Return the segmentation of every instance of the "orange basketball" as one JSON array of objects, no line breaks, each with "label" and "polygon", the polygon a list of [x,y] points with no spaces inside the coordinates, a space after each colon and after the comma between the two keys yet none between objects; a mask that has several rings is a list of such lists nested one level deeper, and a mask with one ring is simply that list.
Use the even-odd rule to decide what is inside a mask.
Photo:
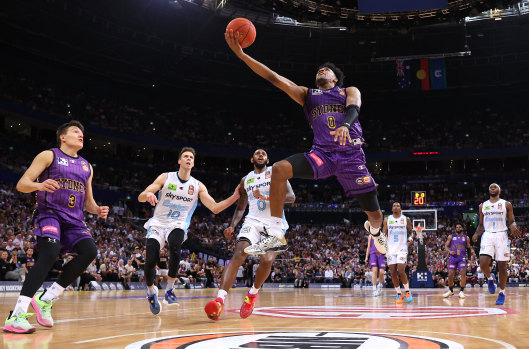
[{"label": "orange basketball", "polygon": [[252,22],[245,18],[236,18],[231,21],[227,26],[226,30],[233,30],[233,33],[239,32],[242,36],[240,37],[239,42],[242,48],[246,48],[253,44],[255,40],[256,36],[256,30]]}]

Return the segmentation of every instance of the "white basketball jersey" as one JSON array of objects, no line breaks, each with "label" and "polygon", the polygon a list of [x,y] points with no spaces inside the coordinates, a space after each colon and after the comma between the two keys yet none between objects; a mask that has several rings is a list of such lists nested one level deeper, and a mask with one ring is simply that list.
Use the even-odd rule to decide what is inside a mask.
[{"label": "white basketball jersey", "polygon": [[387,254],[397,254],[403,250],[407,250],[407,218],[402,213],[399,218],[395,218],[391,215],[387,218],[388,236],[387,243],[388,241],[388,249]]},{"label": "white basketball jersey", "polygon": [[503,232],[508,230],[506,223],[507,218],[506,201],[500,198],[497,202],[492,203],[488,200],[482,204],[482,211],[484,219],[483,220],[485,232]]},{"label": "white basketball jersey", "polygon": [[158,193],[158,203],[155,208],[153,217],[146,222],[144,226],[147,230],[151,227],[162,229],[174,229],[179,228],[187,232],[193,212],[195,211],[198,201],[199,181],[191,176],[187,181],[182,182],[179,178],[176,172],[168,172],[166,181],[161,189]]},{"label": "white basketball jersey", "polygon": [[[267,196],[270,192],[270,186],[272,171],[272,167],[266,167],[264,171],[258,174],[253,171],[250,172],[245,176],[244,187],[248,197],[249,211],[247,217],[266,223],[267,219],[271,217],[269,201],[258,199],[252,195],[253,190],[258,189],[262,195]],[[283,213],[283,225],[285,230],[289,228]]]}]

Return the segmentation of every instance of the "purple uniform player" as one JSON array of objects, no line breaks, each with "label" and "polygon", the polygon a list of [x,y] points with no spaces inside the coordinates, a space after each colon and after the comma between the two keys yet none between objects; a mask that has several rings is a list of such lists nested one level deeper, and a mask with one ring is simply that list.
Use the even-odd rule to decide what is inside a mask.
[{"label": "purple uniform player", "polygon": [[[97,248],[84,222],[83,209],[105,219],[110,208],[97,205],[92,194],[92,166],[76,153],[83,148],[83,125],[77,121],[71,121],[60,126],[57,131],[57,141],[60,147],[44,151],[37,155],[18,183],[17,190],[26,193],[37,191],[37,206],[33,217],[35,226],[34,232],[37,238],[37,246],[39,250],[39,256],[25,280],[15,307],[5,322],[4,331],[16,333],[30,333],[36,330],[27,320],[33,314],[27,313],[30,302],[36,312],[38,324],[47,327],[53,327],[53,320],[51,313],[52,301],[60,296],[66,287],[79,277],[96,256]],[[67,263],[57,281],[43,292],[35,295],[61,251],[76,251],[77,256]]]},{"label": "purple uniform player", "polygon": [[384,277],[386,266],[386,262],[385,255],[381,254],[376,248],[373,237],[370,234],[368,237],[368,242],[365,261],[367,265],[369,260],[369,266],[372,271],[372,283],[375,289],[372,295],[376,297],[381,294],[384,282]]},{"label": "purple uniform player", "polygon": [[36,236],[56,239],[61,242],[62,252],[70,252],[79,240],[92,238],[84,221],[84,214],[83,209],[85,201],[88,180],[91,176],[91,165],[81,156],[72,157],[64,153],[59,148],[52,148],[53,160],[49,166],[39,177],[39,182],[44,182],[49,179],[55,180],[61,188],[52,193],[41,191],[37,192],[37,209],[34,219],[34,232]]},{"label": "purple uniform player", "polygon": [[269,221],[268,238],[246,248],[245,252],[251,254],[263,254],[269,251],[284,250],[286,243],[283,231],[283,223],[282,219],[287,180],[291,178],[318,179],[336,176],[347,196],[354,196],[368,217],[364,227],[375,237],[374,242],[379,252],[386,253],[387,243],[384,235],[379,233],[383,218],[377,198],[376,184],[366,168],[366,161],[362,146],[362,129],[358,121],[361,104],[360,91],[355,87],[342,88],[344,73],[333,64],[328,62],[318,68],[315,79],[315,89],[298,85],[273,71],[263,64],[244,53],[238,41],[240,34],[228,29],[225,33],[225,38],[232,51],[258,75],[264,78],[283,91],[303,108],[307,119],[314,133],[314,143],[310,152],[296,154],[274,164],[271,179],[270,196],[270,207],[271,217]]},{"label": "purple uniform player", "polygon": [[465,298],[464,289],[466,282],[466,269],[467,249],[470,248],[470,239],[464,234],[465,230],[462,224],[457,224],[455,228],[455,233],[449,236],[445,244],[445,249],[449,254],[449,262],[448,264],[449,268],[448,283],[449,289],[442,295],[446,298],[453,295],[454,277],[457,269],[460,273],[460,283],[461,289],[459,295],[460,298]]}]

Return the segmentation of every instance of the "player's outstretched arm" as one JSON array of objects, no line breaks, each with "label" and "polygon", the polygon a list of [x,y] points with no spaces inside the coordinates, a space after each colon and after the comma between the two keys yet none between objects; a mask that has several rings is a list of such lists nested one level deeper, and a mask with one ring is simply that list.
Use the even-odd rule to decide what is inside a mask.
[{"label": "player's outstretched arm", "polygon": [[162,188],[166,181],[167,177],[167,173],[163,173],[157,177],[155,181],[146,188],[143,192],[139,194],[138,199],[139,202],[148,202],[153,206],[155,206],[158,202],[158,200],[155,194]]},{"label": "player's outstretched arm", "polygon": [[224,236],[225,234],[226,239],[231,239],[235,228],[239,223],[243,216],[247,206],[248,202],[248,196],[244,188],[244,182],[246,177],[243,177],[239,185],[239,194],[240,196],[237,202],[237,206],[236,208],[230,224],[224,231]]},{"label": "player's outstretched arm", "polygon": [[305,104],[308,88],[303,86],[299,86],[288,79],[278,74],[263,64],[243,52],[242,48],[239,43],[239,32],[233,32],[233,30],[226,30],[225,35],[226,42],[235,54],[239,58],[253,71],[258,75],[267,80],[290,96],[295,101],[302,106]]},{"label": "player's outstretched arm", "polygon": [[224,200],[218,203],[211,197],[205,185],[200,181],[199,188],[199,198],[202,203],[211,211],[215,214],[217,214],[221,212],[236,202],[240,195],[239,188],[240,190],[240,185],[238,185],[231,196]]},{"label": "player's outstretched arm", "polygon": [[93,197],[92,184],[93,172],[93,168],[90,163],[91,174],[87,181],[86,192],[85,196],[84,209],[89,212],[93,214],[97,214],[101,218],[106,219],[107,215],[108,217],[109,207],[107,206],[98,206]]},{"label": "player's outstretched arm", "polygon": [[50,166],[54,159],[54,155],[51,150],[47,150],[38,154],[34,159],[32,163],[22,176],[16,186],[17,190],[24,193],[28,193],[36,191],[46,191],[51,193],[60,188],[60,186],[58,182],[52,179],[48,179],[42,183],[36,182],[36,180],[44,170]]}]

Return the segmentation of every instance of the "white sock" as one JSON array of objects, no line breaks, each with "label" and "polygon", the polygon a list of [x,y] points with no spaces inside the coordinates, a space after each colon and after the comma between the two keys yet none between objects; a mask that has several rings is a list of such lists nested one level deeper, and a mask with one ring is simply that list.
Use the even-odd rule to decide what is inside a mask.
[{"label": "white sock", "polygon": [[490,276],[486,279],[490,280],[493,280],[492,276]]},{"label": "white sock", "polygon": [[409,291],[409,283],[405,283],[407,284],[403,284],[405,291]]},{"label": "white sock", "polygon": [[500,289],[499,293],[501,293],[505,294],[505,289]]},{"label": "white sock", "polygon": [[227,294],[227,291],[222,289],[219,289],[217,294],[217,298],[221,298],[224,301]]},{"label": "white sock", "polygon": [[256,295],[259,291],[260,290],[254,287],[256,286],[252,285],[252,287],[249,291],[250,294],[252,295]]},{"label": "white sock", "polygon": [[172,279],[169,279],[167,280],[166,291],[172,290],[174,286],[175,280],[177,279],[170,280]]},{"label": "white sock", "polygon": [[395,287],[395,289],[397,293],[397,294],[401,294],[401,291],[400,286],[396,286],[398,287]]},{"label": "white sock", "polygon": [[54,300],[61,296],[64,290],[64,288],[57,283],[55,281],[50,287],[46,289],[45,293],[41,296],[40,300],[47,302]]},{"label": "white sock", "polygon": [[31,301],[30,297],[20,295],[18,298],[17,302],[13,311],[13,315],[15,315],[24,314],[28,312],[28,308]]},{"label": "white sock", "polygon": [[153,284],[152,286],[148,286],[147,293],[149,295],[153,295],[157,294],[156,289],[156,288]]}]

